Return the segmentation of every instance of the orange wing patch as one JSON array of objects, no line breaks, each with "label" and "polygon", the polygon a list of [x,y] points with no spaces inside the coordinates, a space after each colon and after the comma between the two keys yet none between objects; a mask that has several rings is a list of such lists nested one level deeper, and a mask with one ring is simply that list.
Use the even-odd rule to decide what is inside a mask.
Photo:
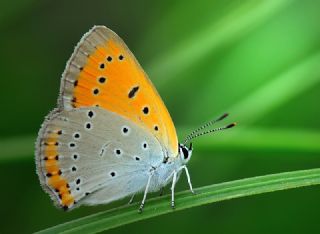
[{"label": "orange wing patch", "polygon": [[71,207],[75,204],[75,200],[70,191],[68,182],[63,176],[59,165],[58,142],[58,138],[61,133],[61,130],[56,130],[44,137],[40,143],[41,148],[39,149],[43,151],[43,158],[39,159],[42,164],[45,164],[42,168],[42,172],[45,176],[47,181],[46,185],[50,191],[51,196],[54,197],[57,203],[66,210]]},{"label": "orange wing patch", "polygon": [[60,106],[66,109],[93,106],[97,106],[101,107],[125,117],[152,132],[167,152],[169,157],[176,157],[178,154],[178,144],[176,132],[171,118],[159,95],[133,55],[124,43],[114,32],[103,26],[96,26],[84,36],[76,48],[74,53],[68,63],[65,71],[63,77],[61,89]]}]

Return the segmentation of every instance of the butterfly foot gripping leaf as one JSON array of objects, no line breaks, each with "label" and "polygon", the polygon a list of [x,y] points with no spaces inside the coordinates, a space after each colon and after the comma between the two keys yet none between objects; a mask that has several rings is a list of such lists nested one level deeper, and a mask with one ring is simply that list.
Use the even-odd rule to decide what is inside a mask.
[{"label": "butterfly foot gripping leaf", "polygon": [[178,143],[175,128],[168,112],[159,95],[133,55],[122,40],[111,30],[103,26],[95,26],[87,33],[82,38],[68,62],[62,77],[58,107],[49,114],[42,126],[36,144],[36,165],[41,184],[58,206],[67,210],[83,204],[92,205],[107,203],[144,191],[144,196],[140,207],[143,207],[148,192],[157,191],[172,181],[172,201],[174,205],[174,187],[181,169],[185,169],[191,189],[192,188],[188,172],[185,164],[189,161],[192,149]]}]

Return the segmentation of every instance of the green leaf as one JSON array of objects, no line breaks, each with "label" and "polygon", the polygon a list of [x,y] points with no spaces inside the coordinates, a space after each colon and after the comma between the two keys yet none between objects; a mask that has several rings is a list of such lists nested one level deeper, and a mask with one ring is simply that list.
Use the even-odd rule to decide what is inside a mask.
[{"label": "green leaf", "polygon": [[129,205],[114,209],[101,212],[49,228],[37,233],[92,233],[99,232],[142,220],[157,216],[182,210],[189,208],[226,200],[253,195],[289,189],[320,184],[320,169],[305,170],[268,175],[227,182],[203,187],[196,189],[197,195],[194,195],[187,191],[180,192],[176,194],[176,208],[174,211],[170,206],[170,196],[166,196],[161,198],[156,198],[148,200],[145,208],[142,214],[138,214],[138,204]]}]

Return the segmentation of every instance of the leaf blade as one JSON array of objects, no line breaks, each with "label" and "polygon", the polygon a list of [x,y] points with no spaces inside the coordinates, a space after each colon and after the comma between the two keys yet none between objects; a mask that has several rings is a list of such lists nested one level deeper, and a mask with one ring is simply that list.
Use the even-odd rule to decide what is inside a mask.
[{"label": "leaf blade", "polygon": [[177,208],[173,211],[170,206],[170,196],[166,196],[162,198],[155,198],[149,200],[143,214],[138,214],[137,209],[137,204],[135,204],[97,213],[92,215],[61,224],[38,232],[43,234],[50,233],[78,233],[81,229],[81,233],[93,233],[111,229],[116,227],[161,215],[189,208],[193,207],[236,198],[277,191],[302,187],[320,184],[320,168],[304,170],[291,172],[287,172],[256,177],[249,178],[202,187],[197,189],[198,194],[195,196],[188,191],[179,192],[176,195]]}]

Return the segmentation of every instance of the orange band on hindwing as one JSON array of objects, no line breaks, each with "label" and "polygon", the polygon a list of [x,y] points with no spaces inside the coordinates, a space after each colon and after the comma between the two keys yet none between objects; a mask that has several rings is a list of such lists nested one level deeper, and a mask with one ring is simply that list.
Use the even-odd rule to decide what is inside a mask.
[{"label": "orange band on hindwing", "polygon": [[74,199],[70,192],[68,183],[65,178],[64,178],[60,169],[59,163],[58,144],[59,146],[58,139],[58,133],[50,133],[44,141],[43,146],[44,144],[44,163],[45,175],[47,178],[47,184],[56,194],[58,198],[60,205],[66,209],[73,205],[75,200]]}]

